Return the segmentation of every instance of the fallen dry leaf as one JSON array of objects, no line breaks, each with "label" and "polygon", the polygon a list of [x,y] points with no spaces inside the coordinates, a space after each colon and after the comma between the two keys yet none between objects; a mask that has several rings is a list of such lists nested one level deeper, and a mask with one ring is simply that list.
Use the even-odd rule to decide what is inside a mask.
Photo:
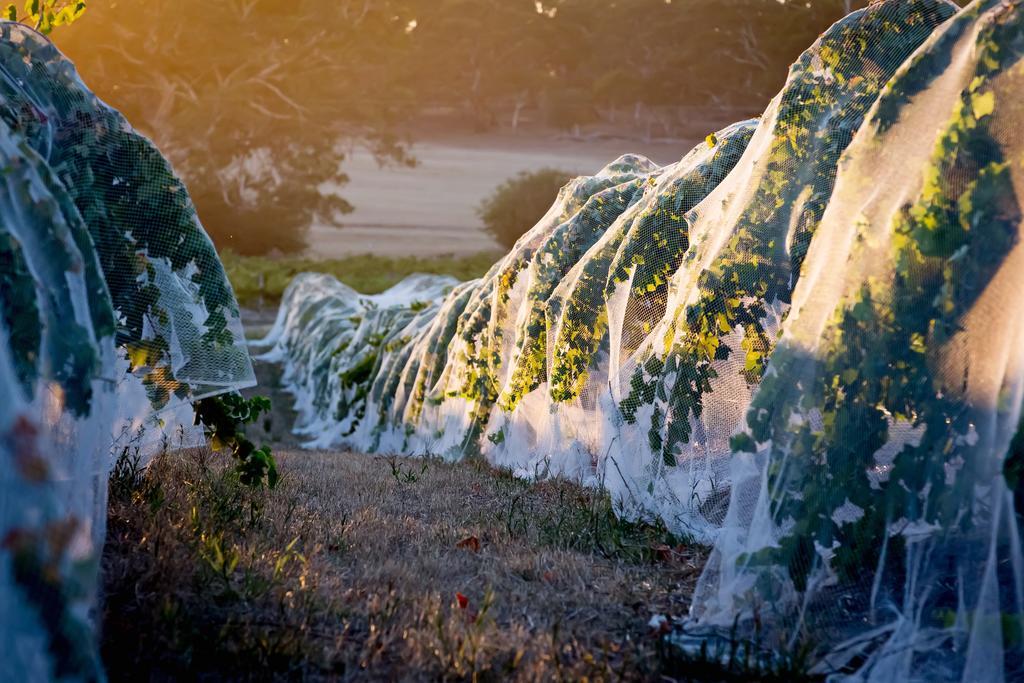
[{"label": "fallen dry leaf", "polygon": [[657,559],[662,562],[667,562],[673,559],[673,550],[670,546],[663,544],[656,544],[651,547]]},{"label": "fallen dry leaf", "polygon": [[457,548],[470,550],[473,552],[479,552],[481,548],[481,544],[477,536],[471,535],[458,542],[456,545]]}]

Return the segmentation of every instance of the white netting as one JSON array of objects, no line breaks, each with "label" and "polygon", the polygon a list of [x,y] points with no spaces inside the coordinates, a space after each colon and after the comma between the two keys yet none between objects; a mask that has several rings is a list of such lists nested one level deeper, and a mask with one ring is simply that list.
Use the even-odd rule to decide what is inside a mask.
[{"label": "white netting", "polygon": [[888,84],[843,158],[832,199],[812,240],[780,342],[750,410],[745,430],[736,436],[730,510],[693,611],[701,624],[723,626],[756,613],[783,639],[813,638],[834,650],[821,668],[854,665],[868,680],[988,680],[1023,677],[1024,574],[1020,520],[1003,466],[1018,426],[1024,385],[1024,283],[1021,199],[1024,182],[1024,12],[1020,2],[978,2],[943,25]]},{"label": "white netting", "polygon": [[[748,638],[782,654],[809,645],[821,669],[872,680],[1006,680],[1024,676],[1024,579],[1020,524],[1024,439],[1015,440],[1024,390],[1021,218],[1024,164],[1024,10],[1021,0],[978,0],[962,10],[946,0],[888,0],[854,13],[829,29],[792,67],[785,87],[760,118],[719,131],[676,164],[661,168],[632,155],[566,187],[549,213],[481,280],[457,286],[438,306],[381,334],[391,341],[362,366],[332,362],[331,373],[349,377],[345,395],[367,396],[354,411],[335,399],[300,403],[305,424],[318,445],[346,443],[363,450],[460,456],[477,453],[528,476],[562,473],[608,487],[628,516],[658,515],[674,530],[714,545],[686,631],[705,641],[720,635]],[[292,355],[290,376],[314,376],[302,356]],[[326,299],[355,298],[354,292],[323,292]]]},{"label": "white netting", "polygon": [[254,347],[268,349],[258,359],[283,364],[282,382],[294,396],[299,419],[294,433],[309,437],[308,447],[328,447],[354,434],[365,414],[368,399],[379,400],[379,393],[370,389],[369,382],[382,357],[411,347],[409,342],[434,320],[439,302],[459,284],[453,277],[414,274],[378,296],[361,295],[329,275],[305,274],[294,279],[286,289],[279,314],[273,327],[264,339],[252,343]]},{"label": "white netting", "polygon": [[90,616],[103,537],[108,469],[117,450],[152,443],[164,430],[192,425],[190,401],[255,383],[234,297],[213,247],[197,219],[187,192],[156,149],[84,86],[71,64],[45,38],[18,23],[0,22],[0,339],[0,626],[0,680],[102,679]]}]

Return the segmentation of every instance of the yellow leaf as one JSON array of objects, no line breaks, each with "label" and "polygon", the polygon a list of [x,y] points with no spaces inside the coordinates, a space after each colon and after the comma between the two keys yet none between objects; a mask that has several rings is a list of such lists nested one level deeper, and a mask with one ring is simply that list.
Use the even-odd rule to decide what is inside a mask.
[{"label": "yellow leaf", "polygon": [[995,96],[993,91],[989,91],[985,93],[973,95],[971,99],[972,110],[976,119],[980,119],[991,114],[994,110],[995,102]]},{"label": "yellow leaf", "polygon": [[131,367],[136,368],[145,367],[148,363],[149,355],[147,349],[143,346],[130,346],[128,349],[128,355]]}]

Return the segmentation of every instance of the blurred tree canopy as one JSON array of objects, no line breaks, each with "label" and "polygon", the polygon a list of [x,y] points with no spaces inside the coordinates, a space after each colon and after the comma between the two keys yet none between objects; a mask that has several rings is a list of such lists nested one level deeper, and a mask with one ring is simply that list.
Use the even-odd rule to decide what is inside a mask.
[{"label": "blurred tree canopy", "polygon": [[316,216],[332,222],[351,208],[340,196],[324,196],[318,189],[324,182],[344,183],[342,164],[347,144],[368,144],[381,160],[408,163],[403,143],[424,116],[448,115],[451,126],[475,130],[519,126],[524,122],[570,128],[601,119],[624,129],[637,126],[658,108],[703,105],[757,112],[782,85],[789,64],[824,28],[860,3],[849,0],[772,1],[766,0],[215,0],[90,0],[88,15],[61,33],[60,42],[91,87],[160,145],[189,184],[204,223],[218,245],[244,253],[302,249],[306,228]]}]

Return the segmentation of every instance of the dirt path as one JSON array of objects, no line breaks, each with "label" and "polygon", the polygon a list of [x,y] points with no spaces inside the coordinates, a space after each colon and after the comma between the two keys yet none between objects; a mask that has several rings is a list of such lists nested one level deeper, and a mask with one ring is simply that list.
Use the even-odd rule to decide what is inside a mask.
[{"label": "dirt path", "polygon": [[306,254],[313,258],[335,258],[353,254],[373,253],[386,256],[464,254],[503,250],[481,228],[475,207],[503,181],[521,171],[553,167],[580,174],[595,172],[624,153],[643,153],[662,165],[679,160],[692,146],[692,141],[667,141],[646,143],[632,140],[600,140],[584,142],[565,139],[488,135],[435,138],[415,145],[412,151],[420,163],[416,168],[380,168],[370,153],[362,149],[354,149],[342,168],[352,180],[339,191],[357,210],[345,218],[343,228],[315,224],[310,234],[311,247]]}]

